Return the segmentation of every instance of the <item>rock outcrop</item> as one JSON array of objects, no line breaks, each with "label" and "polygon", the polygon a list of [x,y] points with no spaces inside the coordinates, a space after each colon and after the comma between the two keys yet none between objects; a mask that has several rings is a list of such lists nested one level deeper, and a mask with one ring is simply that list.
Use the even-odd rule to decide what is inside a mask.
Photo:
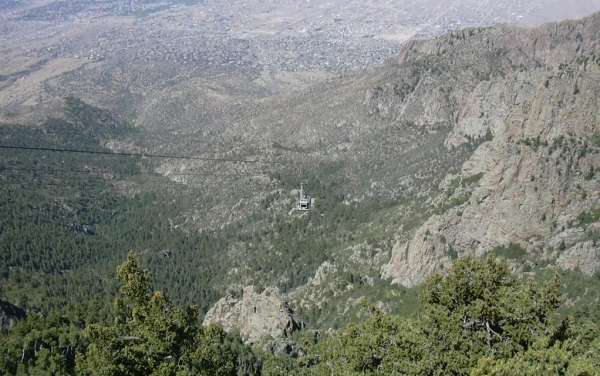
[{"label": "rock outcrop", "polygon": [[[525,248],[529,256],[553,262],[562,267],[592,273],[597,271],[600,260],[597,218],[586,214],[600,207],[600,99],[600,13],[586,19],[549,25],[533,30],[507,28],[466,30],[429,41],[415,42],[408,46],[400,57],[397,66],[400,72],[410,71],[417,74],[416,82],[403,82],[395,85],[402,95],[369,95],[372,111],[405,119],[420,127],[433,128],[442,123],[451,125],[446,146],[452,148],[471,142],[480,144],[463,168],[452,189],[435,201],[442,202],[439,212],[418,229],[409,241],[399,241],[394,247],[390,263],[383,268],[383,275],[404,286],[414,286],[433,273],[445,271],[456,257],[485,255],[497,247],[513,243]],[[444,100],[435,99],[444,92]],[[467,194],[457,196],[457,190]]]},{"label": "rock outcrop", "polygon": [[25,319],[26,313],[23,309],[4,301],[0,301],[0,331],[7,331],[13,328],[16,323],[21,320]]},{"label": "rock outcrop", "polygon": [[229,295],[219,300],[207,313],[204,320],[204,325],[216,324],[222,326],[227,332],[237,330],[247,343],[254,344],[266,340],[287,337],[294,332],[303,328],[303,323],[296,318],[293,311],[276,288],[268,288],[259,293],[253,286],[244,288],[240,298]]},{"label": "rock outcrop", "polygon": [[579,243],[567,250],[558,258],[557,262],[560,267],[564,269],[583,272],[588,275],[593,275],[600,272],[600,247],[594,246],[593,242],[586,242],[582,243]]}]

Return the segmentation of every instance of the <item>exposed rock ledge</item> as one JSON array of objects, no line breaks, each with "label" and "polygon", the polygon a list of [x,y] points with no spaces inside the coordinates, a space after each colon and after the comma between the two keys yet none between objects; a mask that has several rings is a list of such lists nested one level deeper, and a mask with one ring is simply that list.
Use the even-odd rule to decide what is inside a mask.
[{"label": "exposed rock ledge", "polygon": [[17,322],[24,319],[27,316],[24,310],[7,302],[1,301],[0,299],[0,331],[6,331],[12,329]]},{"label": "exposed rock ledge", "polygon": [[593,242],[589,241],[590,242],[581,243],[577,244],[569,249],[558,258],[557,264],[564,269],[583,272],[588,275],[593,275],[596,273],[600,273],[600,248],[594,246]]},{"label": "exposed rock ledge", "polygon": [[[593,274],[600,270],[600,246],[591,240],[598,234],[600,223],[593,215],[586,224],[579,219],[600,208],[600,144],[596,141],[600,131],[600,63],[584,64],[586,57],[600,54],[600,13],[583,20],[564,22],[530,30],[512,29],[492,29],[464,34],[451,34],[429,41],[413,42],[398,60],[398,70],[409,70],[417,60],[451,61],[450,67],[462,65],[465,69],[448,74],[456,80],[450,87],[445,79],[429,80],[434,86],[426,87],[429,93],[445,92],[448,103],[445,122],[453,127],[445,143],[450,149],[474,139],[483,141],[463,165],[455,190],[468,189],[469,194],[464,196],[442,195],[436,201],[444,204],[415,233],[400,233],[389,263],[382,268],[382,276],[407,287],[418,285],[433,273],[444,273],[455,259],[470,256],[480,257],[511,244],[518,244],[531,258],[553,263],[562,268]],[[420,90],[419,82],[430,77],[417,75],[412,95],[401,97],[388,93],[377,98],[389,98],[397,113],[390,115],[400,119],[412,115],[411,122],[418,125],[427,125],[436,109],[427,93]],[[493,74],[478,75],[484,68]],[[458,35],[461,39],[460,43],[454,42]],[[419,98],[417,105],[410,101]],[[372,107],[380,103],[374,100]]]},{"label": "exposed rock ledge", "polygon": [[252,285],[244,288],[239,298],[229,295],[219,300],[207,313],[203,325],[217,324],[221,326],[228,332],[237,330],[246,342],[252,344],[271,339],[285,337],[302,328],[303,324],[294,317],[293,311],[276,288],[268,288],[259,294]]}]

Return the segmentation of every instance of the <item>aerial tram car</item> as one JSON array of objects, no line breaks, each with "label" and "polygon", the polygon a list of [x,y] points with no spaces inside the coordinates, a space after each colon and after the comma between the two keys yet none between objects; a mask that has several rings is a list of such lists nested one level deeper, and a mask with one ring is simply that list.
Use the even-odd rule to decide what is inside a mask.
[{"label": "aerial tram car", "polygon": [[297,209],[297,210],[302,211],[310,211],[314,204],[314,199],[308,194],[304,191],[304,188],[302,183],[301,185],[298,202]]}]

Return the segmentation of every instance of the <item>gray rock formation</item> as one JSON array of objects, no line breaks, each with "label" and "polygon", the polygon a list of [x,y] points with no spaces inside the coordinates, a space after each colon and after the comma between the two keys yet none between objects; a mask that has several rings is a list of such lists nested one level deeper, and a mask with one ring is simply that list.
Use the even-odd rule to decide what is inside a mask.
[{"label": "gray rock formation", "polygon": [[247,343],[255,344],[267,340],[285,337],[298,330],[302,329],[303,323],[296,319],[292,310],[276,288],[268,288],[259,293],[252,285],[243,289],[242,296],[238,298],[229,295],[219,300],[207,313],[204,321],[204,325],[216,324],[222,326],[227,332],[237,330]]},{"label": "gray rock formation", "polygon": [[553,24],[531,30],[507,28],[467,30],[429,41],[415,42],[404,50],[398,61],[398,71],[411,71],[417,75],[416,81],[397,84],[399,95],[368,96],[373,111],[385,116],[408,119],[418,127],[433,128],[442,122],[452,127],[446,142],[448,149],[476,140],[484,141],[464,164],[455,188],[466,193],[459,201],[454,191],[435,200],[445,204],[439,214],[432,217],[407,241],[399,241],[394,247],[391,262],[383,268],[383,275],[404,286],[414,286],[433,273],[442,272],[450,266],[454,258],[470,255],[483,256],[495,247],[515,243],[526,249],[529,255],[556,262],[561,267],[593,273],[598,270],[600,247],[597,242],[598,227],[579,219],[600,206],[600,140],[600,27],[600,13],[583,20]]},{"label": "gray rock formation", "polygon": [[7,331],[13,328],[18,321],[23,320],[26,316],[26,312],[22,309],[7,302],[0,300],[0,331]]},{"label": "gray rock formation", "polygon": [[306,353],[302,347],[297,343],[286,338],[275,339],[269,348],[270,352],[278,356],[285,356],[293,358],[297,358],[302,357],[306,355]]},{"label": "gray rock formation", "polygon": [[579,243],[567,250],[558,258],[557,262],[560,267],[564,269],[583,272],[588,275],[593,275],[600,272],[600,247],[594,246],[593,242],[586,242],[582,243]]}]

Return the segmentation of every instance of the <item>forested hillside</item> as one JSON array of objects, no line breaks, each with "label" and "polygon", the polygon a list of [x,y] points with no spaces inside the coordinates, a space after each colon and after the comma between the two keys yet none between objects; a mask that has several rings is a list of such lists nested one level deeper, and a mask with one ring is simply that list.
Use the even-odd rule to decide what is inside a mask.
[{"label": "forested hillside", "polygon": [[[41,145],[45,147],[100,152],[108,154],[69,153],[40,150],[8,149],[2,150],[1,171],[2,217],[0,279],[2,297],[32,312],[42,313],[74,304],[107,302],[116,289],[113,276],[115,267],[130,250],[138,252],[144,263],[153,273],[158,284],[166,288],[175,302],[198,304],[202,314],[219,298],[236,287],[254,284],[260,287],[275,286],[286,293],[306,283],[320,264],[337,256],[350,243],[368,242],[374,246],[390,247],[382,238],[390,226],[377,213],[391,213],[397,202],[375,196],[358,203],[348,203],[340,192],[344,182],[339,180],[340,164],[324,163],[300,177],[284,170],[271,172],[284,188],[260,195],[248,216],[213,230],[196,231],[184,222],[190,205],[199,201],[220,200],[192,186],[175,182],[155,173],[156,161],[134,156],[119,156],[102,146],[107,140],[137,136],[140,131],[114,118],[111,114],[71,97],[66,99],[63,119],[51,119],[37,127],[6,125],[0,128],[3,145]],[[296,202],[287,192],[299,186],[302,181],[323,196],[315,210],[304,216],[287,215]],[[357,270],[352,278],[363,278]],[[235,191],[232,198],[243,200]]]},{"label": "forested hillside", "polygon": [[303,354],[300,358],[281,357],[244,345],[241,339],[214,326],[201,327],[197,306],[176,307],[162,291],[152,291],[151,275],[141,268],[138,257],[131,254],[117,272],[121,287],[106,319],[90,318],[75,308],[42,316],[33,315],[17,325],[9,335],[1,338],[0,369],[9,374],[150,375],[390,375],[422,375],[443,374],[466,375],[597,375],[600,368],[600,329],[596,317],[558,315],[557,310],[563,303],[558,275],[544,283],[514,278],[506,263],[491,259],[479,260],[467,258],[457,262],[446,276],[437,275],[428,279],[421,293],[422,314],[409,318],[386,314],[371,306],[367,320],[321,336],[303,335],[296,338]]},{"label": "forested hillside", "polygon": [[[239,337],[216,328],[201,329],[201,316],[231,285],[230,269],[235,258],[221,250],[246,242],[255,253],[238,261],[262,273],[264,285],[278,285],[284,291],[306,283],[316,267],[335,255],[336,246],[362,235],[364,240],[377,246],[377,214],[394,210],[394,203],[372,201],[350,206],[341,201],[326,201],[308,216],[291,220],[275,215],[267,221],[259,217],[215,231],[195,232],[174,226],[169,219],[189,197],[189,191],[153,173],[151,160],[82,154],[65,155],[48,151],[14,150],[3,154],[2,297],[27,309],[28,318],[1,336],[0,368],[11,374],[176,374],[323,374],[430,374],[454,365],[456,374],[502,374],[517,364],[524,369],[550,364],[576,374],[593,374],[597,346],[595,317],[597,298],[580,292],[600,286],[600,280],[562,273],[563,295],[550,275],[537,287],[511,276],[505,264],[468,260],[455,266],[456,277],[435,277],[422,289],[420,305],[409,296],[415,292],[387,286],[384,281],[370,284],[359,271],[344,274],[339,282],[365,286],[353,291],[356,297],[373,292],[403,316],[385,314],[367,301],[355,308],[357,316],[343,317],[335,306],[300,311],[311,329],[333,325],[341,330],[333,335],[311,330],[294,334],[292,340],[305,356],[295,359],[244,345]],[[64,120],[53,119],[39,129],[16,126],[2,127],[4,144],[40,144],[102,151],[101,138],[137,132],[97,109],[71,97],[67,100]],[[311,184],[326,192],[331,174],[310,179]],[[260,250],[287,249],[288,253],[276,259]],[[115,268],[131,250],[138,252],[114,274]],[[444,356],[434,359],[429,349],[434,345]],[[364,323],[345,326],[354,317],[361,317]],[[520,257],[518,253],[498,252],[499,257]],[[563,300],[572,296],[581,300],[577,306]],[[183,201],[165,200],[164,192]],[[438,343],[439,336],[448,336],[448,344]],[[577,341],[591,341],[584,347],[574,346]],[[270,198],[266,197],[262,207],[268,211]],[[251,223],[265,223],[271,227],[255,227]],[[121,348],[129,349],[122,355],[114,355]],[[493,320],[489,329],[482,319]],[[472,323],[465,327],[465,318],[472,318]],[[518,313],[528,320],[514,319]],[[157,288],[166,293],[150,293]],[[452,296],[464,290],[464,296]],[[140,264],[152,271],[151,276]]]},{"label": "forested hillside", "polygon": [[[597,375],[600,370],[600,15],[528,29],[506,26],[451,31],[430,40],[413,39],[401,45],[357,33],[348,51],[332,45],[317,45],[340,55],[310,54],[306,40],[317,40],[268,23],[274,1],[236,30],[234,17],[221,20],[218,11],[230,3],[146,1],[138,14],[111,1],[97,3],[84,0],[22,7],[21,2],[3,4],[10,12],[0,29],[36,27],[23,43],[33,49],[0,45],[0,61],[10,61],[8,68],[0,66],[0,375]],[[366,70],[345,70],[393,52],[400,54]],[[299,210],[300,188],[313,199],[310,211]],[[343,33],[345,22],[340,16],[328,32]],[[207,4],[218,13],[200,11]]]}]

